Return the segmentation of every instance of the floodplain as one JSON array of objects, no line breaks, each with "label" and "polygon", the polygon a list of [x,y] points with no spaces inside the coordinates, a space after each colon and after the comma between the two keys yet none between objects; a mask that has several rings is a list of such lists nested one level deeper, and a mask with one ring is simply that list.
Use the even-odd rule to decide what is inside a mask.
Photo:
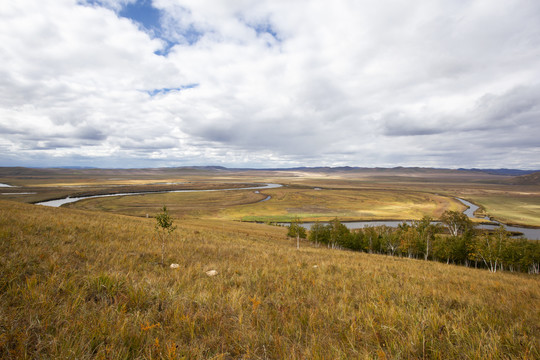
[{"label": "floodplain", "polygon": [[[540,227],[540,184],[515,181],[516,177],[490,174],[485,172],[412,168],[380,169],[333,169],[329,168],[290,170],[232,170],[220,168],[182,168],[110,170],[94,169],[40,169],[4,168],[0,173],[0,182],[18,186],[3,189],[0,199],[20,201],[30,203],[65,197],[133,192],[156,192],[156,194],[83,200],[67,206],[81,209],[107,211],[143,217],[166,204],[176,216],[262,222],[287,221],[297,217],[304,221],[326,221],[337,217],[345,221],[380,220],[417,220],[427,215],[437,219],[446,210],[465,210],[464,206],[454,198],[459,197],[480,205],[479,218],[488,216],[500,222],[524,226]],[[167,194],[157,192],[171,190],[197,190],[239,188],[266,183],[280,183],[283,188],[260,191],[171,193]]]}]

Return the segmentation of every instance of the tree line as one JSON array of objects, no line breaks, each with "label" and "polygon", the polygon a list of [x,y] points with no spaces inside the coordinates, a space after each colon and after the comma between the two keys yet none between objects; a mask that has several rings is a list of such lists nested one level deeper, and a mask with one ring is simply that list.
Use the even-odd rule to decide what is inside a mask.
[{"label": "tree line", "polygon": [[512,238],[502,225],[494,231],[489,232],[475,228],[473,224],[465,214],[455,211],[447,211],[442,215],[440,223],[435,223],[431,217],[427,216],[418,221],[414,221],[410,224],[405,222],[394,228],[387,226],[376,226],[350,230],[336,218],[326,225],[318,222],[312,225],[308,235],[297,219],[289,226],[288,236],[298,238],[306,238],[312,242],[334,248],[347,249],[358,251],[427,260],[431,260],[480,268],[486,268],[492,272],[502,270],[532,273],[536,274],[540,273],[540,241],[530,240],[522,238]]}]

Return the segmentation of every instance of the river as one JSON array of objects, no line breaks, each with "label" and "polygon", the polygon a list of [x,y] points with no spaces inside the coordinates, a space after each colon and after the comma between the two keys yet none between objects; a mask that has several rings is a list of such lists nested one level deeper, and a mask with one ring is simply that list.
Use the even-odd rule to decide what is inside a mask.
[{"label": "river", "polygon": [[[533,240],[540,240],[540,229],[520,227],[518,226],[512,226],[503,224],[497,221],[493,220],[488,217],[484,217],[483,219],[491,222],[494,224],[480,224],[475,227],[482,229],[488,229],[492,230],[497,228],[499,225],[503,225],[507,231],[514,232],[518,232],[523,233],[523,237]],[[479,207],[476,205],[466,200],[459,198],[455,198],[468,207],[463,213],[470,218],[475,218],[474,214]]]},{"label": "river", "polygon": [[[536,228],[529,228],[517,226],[511,226],[503,224],[485,217],[484,220],[491,222],[493,224],[482,224],[476,225],[476,228],[492,230],[497,228],[499,225],[503,225],[507,231],[522,233],[525,238],[532,240],[540,240],[540,229]],[[356,229],[368,227],[380,226],[384,225],[390,227],[397,227],[404,222],[410,224],[413,222],[409,221],[402,221],[391,220],[387,221],[360,221],[344,222],[342,223],[350,229]],[[480,207],[464,199],[456,198],[458,200],[468,207],[463,213],[471,219],[475,217],[474,212]],[[305,228],[309,230],[314,223],[313,221],[300,224]],[[282,223],[282,225],[287,225],[290,223]],[[327,224],[327,222],[321,222],[321,224]]]},{"label": "river", "polygon": [[[283,186],[280,184],[273,184],[269,183],[264,185],[251,187],[239,188],[221,189],[199,190],[176,190],[153,192],[141,192],[123,193],[119,193],[103,195],[99,195],[76,197],[67,197],[62,199],[52,200],[36,203],[36,205],[40,205],[54,207],[59,207],[65,204],[72,203],[82,200],[87,199],[107,197],[118,196],[122,196],[143,195],[148,194],[171,193],[203,192],[229,191],[246,190],[261,190],[265,189],[278,188]],[[261,201],[265,201],[269,199],[268,197]]]}]

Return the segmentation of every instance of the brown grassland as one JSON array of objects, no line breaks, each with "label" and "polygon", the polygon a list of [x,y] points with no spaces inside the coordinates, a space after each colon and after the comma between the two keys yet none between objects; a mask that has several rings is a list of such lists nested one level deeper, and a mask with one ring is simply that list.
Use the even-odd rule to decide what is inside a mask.
[{"label": "brown grassland", "polygon": [[[91,359],[423,359],[540,359],[540,277],[533,275],[482,270],[439,263],[318,247],[304,240],[297,251],[295,241],[286,238],[286,228],[238,221],[286,221],[298,215],[303,220],[325,220],[418,219],[427,214],[436,218],[445,210],[463,210],[455,195],[473,201],[494,218],[525,225],[540,226],[540,187],[536,185],[513,185],[504,177],[480,173],[417,169],[378,169],[334,172],[323,169],[316,171],[226,171],[219,169],[66,170],[10,168],[0,170],[0,182],[18,186],[0,190],[0,358]],[[183,189],[220,189],[266,182],[285,184],[276,189],[156,194],[88,199],[58,209],[26,204],[69,195]],[[165,266],[161,265],[161,245],[156,237],[154,216],[166,204],[178,227],[166,243]],[[206,276],[208,270],[217,270],[217,276]],[[168,267],[172,262],[180,265],[175,269]]]},{"label": "brown grassland", "polygon": [[[421,219],[426,213],[438,218],[446,210],[464,210],[464,206],[456,200],[448,197],[414,191],[379,190],[375,189],[359,190],[346,190],[342,189],[330,190],[317,190],[301,188],[262,189],[260,193],[256,193],[252,190],[241,191],[172,193],[89,199],[67,205],[74,208],[112,212],[138,216],[144,216],[150,211],[154,213],[159,210],[161,204],[168,204],[172,215],[176,217],[207,218],[234,220],[268,222],[287,222],[297,217],[305,221],[329,221],[336,217],[345,220]],[[270,196],[269,200],[261,201]]]},{"label": "brown grassland", "polygon": [[[166,263],[179,263],[179,269],[160,266],[160,246],[154,238],[154,220],[106,213],[43,207],[1,200],[0,215],[0,358],[77,358],[250,359],[451,358],[494,358],[537,359],[540,355],[540,279],[525,274],[494,273],[443,264],[321,248],[305,243],[297,251],[281,227],[213,220],[177,220],[178,229],[167,244]],[[219,275],[210,277],[204,273],[216,269]]]}]

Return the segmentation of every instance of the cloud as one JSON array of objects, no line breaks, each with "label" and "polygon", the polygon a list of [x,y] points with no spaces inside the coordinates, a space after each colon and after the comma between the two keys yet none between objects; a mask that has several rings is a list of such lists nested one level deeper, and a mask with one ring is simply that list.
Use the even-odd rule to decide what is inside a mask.
[{"label": "cloud", "polygon": [[[24,0],[4,4],[0,11],[0,62],[0,144],[7,165],[17,159],[28,165],[75,161],[81,164],[101,162],[118,166],[198,164],[261,166],[336,165],[381,166],[411,165],[469,167],[540,167],[539,144],[533,137],[540,132],[537,118],[540,81],[540,5],[530,1],[418,2],[413,4],[387,0],[374,2],[342,0],[334,3],[313,0],[304,2],[183,0],[60,0],[52,2]],[[154,11],[153,26],[130,10],[151,6]]]},{"label": "cloud", "polygon": [[87,140],[105,140],[108,136],[98,129],[88,126],[82,126],[84,127],[79,127],[75,130],[74,135],[75,138]]},{"label": "cloud", "polygon": [[392,113],[384,115],[381,124],[383,128],[383,134],[387,136],[411,136],[438,135],[446,132],[449,130],[446,125],[439,121],[430,123],[424,119],[411,118],[403,113]]}]

